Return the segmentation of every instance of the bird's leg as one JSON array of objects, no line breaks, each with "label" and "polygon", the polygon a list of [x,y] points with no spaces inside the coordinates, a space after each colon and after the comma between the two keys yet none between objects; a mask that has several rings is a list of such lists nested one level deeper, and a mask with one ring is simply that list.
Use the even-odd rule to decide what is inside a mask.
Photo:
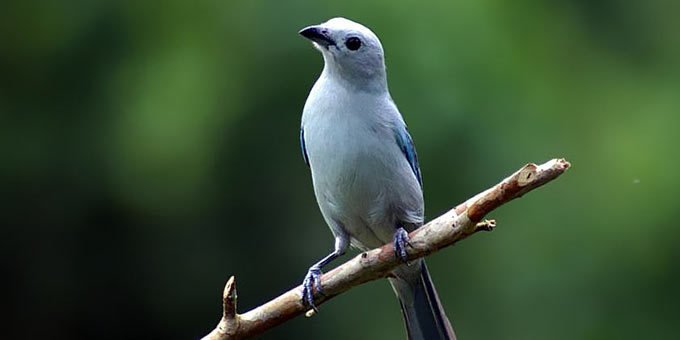
[{"label": "bird's leg", "polygon": [[406,263],[408,259],[408,255],[406,251],[406,246],[408,245],[409,237],[407,231],[403,227],[399,226],[395,233],[394,238],[394,249],[396,256]]},{"label": "bird's leg", "polygon": [[320,277],[322,273],[321,269],[336,258],[344,254],[349,246],[348,238],[344,236],[335,236],[335,247],[334,251],[310,267],[302,283],[303,288],[302,291],[302,300],[305,305],[309,306],[316,311],[318,310],[314,303],[314,290],[320,294],[323,294],[322,288],[320,284]]}]

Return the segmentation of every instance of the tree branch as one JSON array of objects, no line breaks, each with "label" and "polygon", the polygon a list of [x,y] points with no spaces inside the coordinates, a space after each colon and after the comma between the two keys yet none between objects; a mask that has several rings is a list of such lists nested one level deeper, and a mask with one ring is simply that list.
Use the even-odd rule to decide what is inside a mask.
[{"label": "tree branch", "polygon": [[[570,167],[570,163],[563,159],[554,159],[539,166],[532,163],[528,164],[490,189],[480,193],[409,234],[408,259],[414,259],[426,256],[440,249],[451,245],[479,231],[491,231],[495,226],[495,220],[481,220],[491,211],[512,200],[555,179]],[[217,327],[202,339],[214,340],[247,338],[261,333],[305,312],[308,317],[315,313],[302,303],[301,295],[302,287],[298,286],[262,305],[242,314],[236,312],[237,299],[235,278],[232,276],[227,282],[223,295],[223,316]],[[403,263],[395,254],[392,243],[362,253],[320,277],[323,294],[315,294],[315,301],[318,305],[360,284],[388,276],[395,267]]]}]

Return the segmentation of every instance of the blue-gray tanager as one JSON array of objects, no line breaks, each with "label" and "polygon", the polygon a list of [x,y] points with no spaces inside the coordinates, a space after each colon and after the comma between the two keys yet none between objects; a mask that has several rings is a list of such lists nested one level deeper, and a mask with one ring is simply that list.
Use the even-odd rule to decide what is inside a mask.
[{"label": "blue-gray tanager", "polygon": [[[310,268],[303,282],[303,301],[314,309],[313,292],[319,289],[319,279],[322,267],[344,253],[350,244],[362,250],[377,248],[389,242],[394,242],[397,255],[406,260],[407,232],[422,226],[424,217],[424,206],[421,175],[415,149],[405,123],[388,90],[383,48],[377,36],[369,29],[358,23],[342,18],[334,18],[322,24],[306,27],[299,32],[311,41],[322,54],[325,63],[322,73],[312,88],[303,110],[300,138],[304,158],[311,170],[314,190],[320,209],[335,238],[335,250]],[[455,339],[454,333],[442,307],[423,260],[417,260],[397,267],[389,280],[397,295],[401,306],[409,339]]]}]

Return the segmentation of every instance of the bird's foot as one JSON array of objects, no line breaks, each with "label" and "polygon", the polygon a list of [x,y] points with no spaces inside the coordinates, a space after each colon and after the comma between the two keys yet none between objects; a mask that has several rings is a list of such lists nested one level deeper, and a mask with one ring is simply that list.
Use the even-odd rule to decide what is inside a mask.
[{"label": "bird's foot", "polygon": [[322,273],[320,268],[316,266],[309,267],[309,269],[303,281],[302,286],[303,286],[302,293],[302,300],[303,304],[312,308],[316,313],[318,310],[314,302],[314,291],[316,290],[319,294],[323,294],[320,283],[320,277]]},{"label": "bird's foot", "polygon": [[405,247],[409,244],[409,237],[407,232],[403,227],[399,227],[396,232],[394,236],[394,249],[397,257],[401,259],[404,263],[408,261],[408,255]]}]

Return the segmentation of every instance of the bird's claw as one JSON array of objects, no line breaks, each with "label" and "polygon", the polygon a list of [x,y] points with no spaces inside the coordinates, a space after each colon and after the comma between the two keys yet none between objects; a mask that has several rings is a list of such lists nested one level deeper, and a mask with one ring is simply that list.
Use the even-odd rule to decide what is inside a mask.
[{"label": "bird's claw", "polygon": [[405,247],[409,244],[409,239],[408,234],[404,228],[400,227],[397,230],[394,236],[394,248],[396,256],[404,262],[408,262],[408,255]]},{"label": "bird's claw", "polygon": [[314,291],[318,292],[319,294],[323,294],[320,283],[320,277],[322,273],[320,268],[313,266],[308,271],[303,281],[302,299],[302,303],[310,307],[316,312],[319,312],[314,302]]}]

